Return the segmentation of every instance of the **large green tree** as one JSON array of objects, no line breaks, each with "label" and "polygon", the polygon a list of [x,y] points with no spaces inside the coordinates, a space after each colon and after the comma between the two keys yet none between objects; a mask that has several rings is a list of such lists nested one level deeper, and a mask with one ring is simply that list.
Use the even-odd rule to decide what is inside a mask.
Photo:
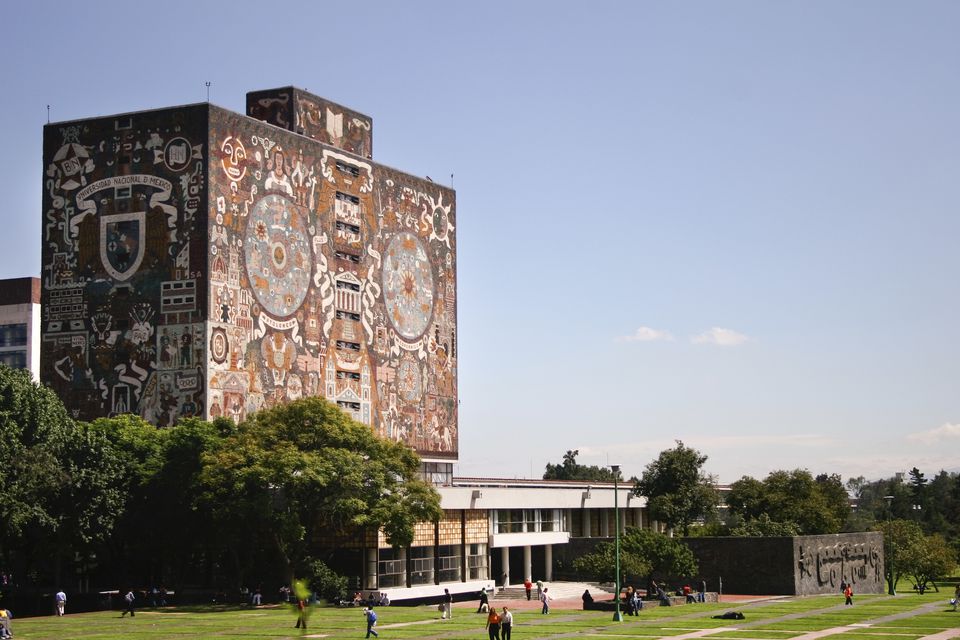
[{"label": "large green tree", "polygon": [[580,465],[576,460],[580,450],[568,450],[564,455],[561,463],[557,464],[547,463],[542,479],[565,480],[572,480],[610,482],[623,479],[620,471],[614,472],[609,468],[592,465]]},{"label": "large green tree", "polygon": [[60,583],[62,560],[91,554],[96,545],[111,536],[115,524],[123,510],[124,499],[117,487],[122,467],[115,450],[103,435],[71,420],[61,402],[52,391],[33,382],[28,372],[0,365],[0,518],[0,562],[11,569],[25,582]]},{"label": "large green tree", "polygon": [[[655,577],[662,579],[694,576],[699,569],[694,555],[690,549],[678,539],[652,530],[628,527],[621,537],[621,573],[644,577],[648,586]],[[575,568],[599,579],[611,579],[615,574],[614,543],[603,542],[598,544],[594,553],[584,555],[574,561]]]},{"label": "large green tree", "polygon": [[794,527],[802,534],[819,534],[840,532],[850,511],[848,494],[838,475],[821,475],[815,478],[807,470],[797,469],[792,471],[779,470],[772,472],[762,482],[750,477],[744,477],[732,484],[725,501],[731,514],[746,523],[760,518],[765,514],[771,523],[779,523],[787,528]]},{"label": "large green tree", "polygon": [[950,575],[956,566],[956,554],[939,533],[914,540],[913,544],[909,546],[901,557],[901,561],[905,572],[911,579],[921,595],[925,592],[928,585],[932,584],[937,591],[936,580]]},{"label": "large green tree", "polygon": [[696,450],[685,446],[677,439],[677,447],[661,452],[657,459],[649,464],[634,488],[634,494],[648,498],[649,517],[664,523],[671,529],[678,527],[687,536],[691,523],[707,517],[715,511],[719,499],[714,480],[701,469],[708,458]]},{"label": "large green tree", "polygon": [[912,548],[923,540],[923,533],[918,523],[906,520],[899,519],[882,522],[878,524],[878,529],[883,533],[884,545],[884,567],[889,595],[896,595],[896,584],[909,570],[908,562]]},{"label": "large green tree", "polygon": [[304,567],[307,557],[307,543],[318,532],[348,535],[366,528],[382,529],[391,545],[408,546],[412,541],[416,522],[438,520],[442,515],[437,490],[419,478],[420,458],[406,445],[377,437],[368,426],[355,422],[337,407],[321,398],[309,398],[255,413],[221,441],[216,449],[204,455],[201,481],[204,487],[204,502],[224,530],[249,531],[268,543],[284,566],[288,577]]}]

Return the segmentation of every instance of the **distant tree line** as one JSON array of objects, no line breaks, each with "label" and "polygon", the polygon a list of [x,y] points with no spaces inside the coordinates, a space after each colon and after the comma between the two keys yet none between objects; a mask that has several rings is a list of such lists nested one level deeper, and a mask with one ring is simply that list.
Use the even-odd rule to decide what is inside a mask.
[{"label": "distant tree line", "polygon": [[[785,536],[827,534],[845,532],[881,531],[884,535],[888,591],[893,595],[898,580],[907,579],[920,591],[955,570],[960,552],[960,474],[941,471],[930,480],[915,466],[905,479],[902,475],[870,482],[862,477],[849,479],[845,485],[839,474],[822,474],[815,476],[805,469],[771,471],[762,481],[746,475],[732,484],[722,500],[714,478],[702,471],[708,457],[678,441],[675,447],[661,452],[634,482],[634,494],[646,497],[649,517],[663,524],[668,531],[697,536]],[[576,464],[577,450],[567,452],[562,465],[547,465],[547,475],[569,479],[592,480],[607,469]],[[596,553],[579,560],[582,568],[593,567],[598,577],[611,571],[607,566],[610,549],[601,546]],[[635,570],[648,566],[650,559],[638,550],[650,548],[634,544],[637,551],[625,560]]]},{"label": "distant tree line", "polygon": [[0,568],[21,589],[61,587],[77,590],[111,587],[163,585],[172,588],[191,586],[231,589],[245,585],[289,583],[294,576],[339,585],[312,542],[322,535],[354,535],[363,528],[382,529],[391,543],[405,547],[412,542],[415,522],[438,520],[442,514],[436,489],[419,479],[420,459],[409,447],[381,438],[323,399],[311,398],[257,412],[239,425],[228,419],[184,419],[172,428],[158,429],[135,416],[125,415],[85,423],[72,420],[55,393],[32,382],[27,372],[0,366]]}]

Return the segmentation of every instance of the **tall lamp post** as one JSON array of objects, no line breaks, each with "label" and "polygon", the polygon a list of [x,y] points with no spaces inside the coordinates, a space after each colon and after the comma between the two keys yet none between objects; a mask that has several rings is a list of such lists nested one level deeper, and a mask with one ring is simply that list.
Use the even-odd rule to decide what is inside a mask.
[{"label": "tall lamp post", "polygon": [[614,485],[615,493],[614,497],[615,513],[615,568],[616,572],[615,583],[615,612],[612,621],[619,622],[623,621],[622,613],[620,607],[620,582],[621,578],[620,571],[620,521],[618,503],[618,480],[620,469],[620,465],[610,465],[614,475]]}]

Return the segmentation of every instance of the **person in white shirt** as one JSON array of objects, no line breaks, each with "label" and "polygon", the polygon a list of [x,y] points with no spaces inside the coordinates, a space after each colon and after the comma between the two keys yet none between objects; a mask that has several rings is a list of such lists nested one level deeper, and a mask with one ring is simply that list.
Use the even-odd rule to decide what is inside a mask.
[{"label": "person in white shirt", "polygon": [[65,603],[67,598],[65,593],[61,588],[55,595],[56,607],[58,616],[63,616],[65,612]]},{"label": "person in white shirt", "polygon": [[511,640],[511,633],[513,618],[512,611],[511,613],[505,605],[502,610],[503,612],[501,619],[501,640]]}]

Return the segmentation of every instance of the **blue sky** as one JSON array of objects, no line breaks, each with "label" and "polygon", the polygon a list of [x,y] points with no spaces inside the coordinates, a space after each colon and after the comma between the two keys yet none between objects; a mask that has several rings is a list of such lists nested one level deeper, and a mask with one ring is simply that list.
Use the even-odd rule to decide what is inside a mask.
[{"label": "blue sky", "polygon": [[0,278],[39,274],[42,126],[50,103],[53,121],[202,101],[210,80],[212,102],[242,112],[246,91],[294,84],[373,116],[375,159],[443,183],[453,173],[458,200],[461,475],[537,476],[568,449],[579,448],[585,464],[620,463],[631,476],[677,438],[709,455],[707,470],[726,482],[784,467],[880,478],[917,465],[930,476],[941,468],[960,469],[960,359],[957,245],[960,234],[960,83],[960,4],[953,2],[340,2],[92,2],[5,3],[0,10],[2,107],[8,152],[0,157],[6,200],[0,244]]}]

